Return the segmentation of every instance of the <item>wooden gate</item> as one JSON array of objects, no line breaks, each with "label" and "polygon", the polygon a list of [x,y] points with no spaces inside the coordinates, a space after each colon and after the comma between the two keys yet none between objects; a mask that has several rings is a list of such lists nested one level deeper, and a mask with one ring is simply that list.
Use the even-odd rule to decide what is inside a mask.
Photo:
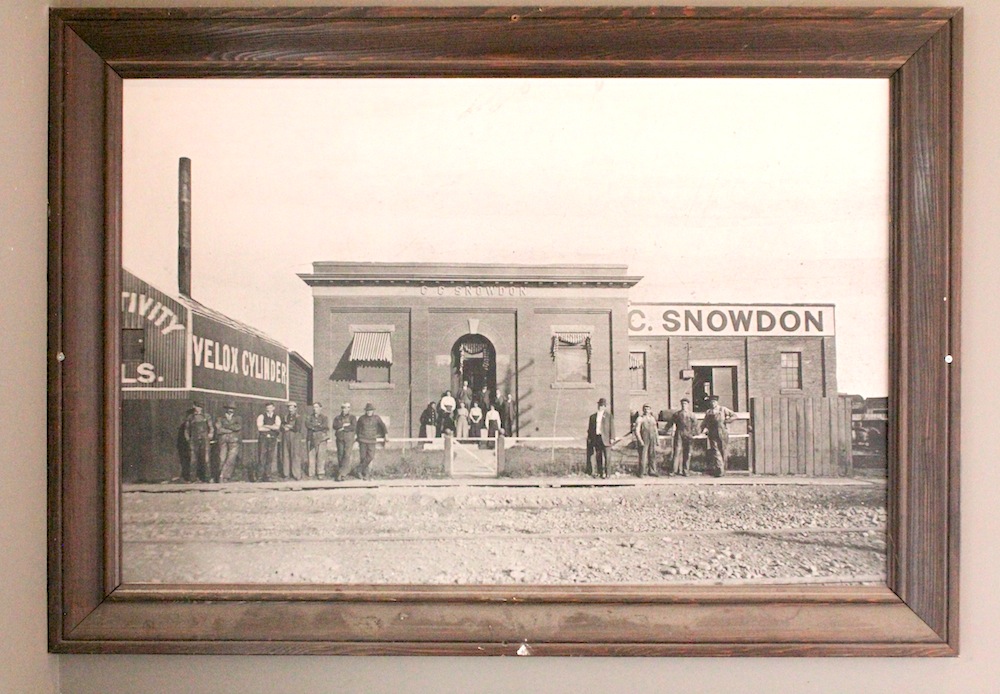
[{"label": "wooden gate", "polygon": [[758,474],[815,476],[819,477],[848,476],[853,474],[851,442],[851,408],[849,399],[845,397],[819,398],[795,397],[767,397],[750,399],[751,423],[751,447],[753,452],[752,471]]}]

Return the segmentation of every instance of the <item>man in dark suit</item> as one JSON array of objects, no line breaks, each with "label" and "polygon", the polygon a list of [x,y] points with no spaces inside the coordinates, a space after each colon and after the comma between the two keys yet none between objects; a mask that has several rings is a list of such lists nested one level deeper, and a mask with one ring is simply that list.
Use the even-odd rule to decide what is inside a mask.
[{"label": "man in dark suit", "polygon": [[691,404],[689,398],[681,398],[681,409],[670,414],[668,421],[673,427],[673,435],[672,474],[687,476],[689,472],[690,462],[694,438],[698,432],[698,422],[691,410]]},{"label": "man in dark suit", "polygon": [[[587,436],[587,458],[586,471],[588,475],[606,478],[610,475],[607,450],[615,441],[614,434],[614,422],[612,413],[607,409],[607,399],[601,398],[598,402],[597,411],[589,417]],[[596,474],[591,460],[596,453]]]}]

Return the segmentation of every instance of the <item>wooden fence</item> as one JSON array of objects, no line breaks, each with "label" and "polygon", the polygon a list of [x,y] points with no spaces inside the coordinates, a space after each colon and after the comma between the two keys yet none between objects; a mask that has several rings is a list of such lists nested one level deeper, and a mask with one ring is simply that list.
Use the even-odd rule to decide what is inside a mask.
[{"label": "wooden fence", "polygon": [[752,471],[757,474],[814,476],[819,477],[848,476],[853,474],[851,439],[851,403],[846,397],[816,398],[787,397],[752,398],[750,402],[751,424]]}]

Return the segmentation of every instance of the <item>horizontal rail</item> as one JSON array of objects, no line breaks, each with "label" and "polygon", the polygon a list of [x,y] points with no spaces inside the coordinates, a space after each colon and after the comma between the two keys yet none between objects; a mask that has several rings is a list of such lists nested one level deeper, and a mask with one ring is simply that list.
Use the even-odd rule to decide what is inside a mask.
[{"label": "horizontal rail", "polygon": [[357,534],[334,536],[270,535],[253,538],[190,537],[176,537],[143,539],[139,538],[123,539],[124,544],[252,544],[289,541],[311,543],[408,542],[467,540],[494,540],[513,539],[518,541],[583,539],[606,540],[666,537],[742,535],[753,536],[771,536],[809,534],[821,535],[840,534],[885,534],[886,526],[857,526],[844,528],[826,527],[799,527],[744,529],[713,528],[619,532],[615,531],[599,532],[527,533],[513,531],[506,533],[451,533],[391,535]]}]

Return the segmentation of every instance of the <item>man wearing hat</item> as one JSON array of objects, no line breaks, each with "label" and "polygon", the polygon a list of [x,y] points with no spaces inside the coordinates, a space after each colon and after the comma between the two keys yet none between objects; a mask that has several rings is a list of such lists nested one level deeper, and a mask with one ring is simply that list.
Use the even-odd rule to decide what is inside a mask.
[{"label": "man wearing hat", "polygon": [[228,401],[223,406],[224,413],[215,419],[218,458],[221,470],[215,481],[226,482],[230,481],[234,472],[240,449],[242,435],[243,421],[241,416],[235,412],[236,406],[235,401]]},{"label": "man wearing hat", "polygon": [[267,402],[263,413],[259,414],[256,420],[258,435],[257,458],[256,472],[250,481],[260,480],[266,482],[277,476],[277,453],[282,422],[281,417],[277,414],[273,403]]},{"label": "man wearing hat", "polygon": [[[369,468],[374,459],[376,443],[379,438],[387,439],[387,428],[382,419],[375,412],[375,406],[368,402],[365,406],[365,413],[357,419],[356,430],[357,439],[359,444],[360,462],[359,474],[362,479],[369,480]],[[348,469],[340,469],[338,478],[342,479],[347,477],[353,467],[348,458]]]},{"label": "man wearing hat", "polygon": [[323,413],[322,403],[316,401],[312,406],[312,411],[306,419],[305,424],[307,435],[308,466],[307,477],[317,477],[321,479],[325,476],[325,471],[327,451],[327,443],[330,437],[330,425],[328,416]]},{"label": "man wearing hat", "polygon": [[351,469],[350,460],[356,436],[357,417],[350,412],[351,405],[348,401],[341,404],[341,412],[333,419],[333,429],[335,437],[338,464],[337,469],[333,474],[338,480],[343,479],[343,471]]},{"label": "man wearing hat", "polygon": [[718,476],[725,475],[728,450],[728,425],[735,417],[735,412],[721,405],[717,394],[711,394],[709,398],[710,407],[706,412],[700,429],[707,435],[710,456],[714,463],[713,475]]},{"label": "man wearing hat", "polygon": [[[597,405],[597,411],[590,416],[588,424],[587,437],[587,452],[586,473],[591,476],[596,476],[607,478],[609,474],[609,470],[607,450],[614,442],[614,422],[612,413],[607,409],[607,402],[605,398],[599,398]],[[596,453],[596,474],[592,463],[592,459]]]},{"label": "man wearing hat", "polygon": [[673,427],[672,472],[686,477],[689,472],[689,466],[693,441],[698,429],[697,420],[692,412],[690,398],[681,398],[681,409],[674,412],[669,416],[669,422]]},{"label": "man wearing hat", "polygon": [[302,462],[304,447],[303,433],[304,434],[303,418],[297,409],[297,403],[291,400],[287,404],[287,412],[282,424],[281,445],[281,478],[301,479],[302,473]]},{"label": "man wearing hat", "polygon": [[210,474],[209,465],[210,443],[214,433],[214,429],[211,417],[203,411],[203,402],[197,400],[192,402],[192,407],[185,419],[183,427],[184,438],[188,445],[188,466],[182,466],[182,476],[186,482],[193,482],[197,480],[208,483]]},{"label": "man wearing hat", "polygon": [[636,420],[633,431],[636,439],[639,453],[639,465],[637,474],[640,478],[645,475],[658,476],[656,454],[659,443],[659,439],[656,420],[652,413],[652,407],[648,404],[644,404],[641,413]]}]

